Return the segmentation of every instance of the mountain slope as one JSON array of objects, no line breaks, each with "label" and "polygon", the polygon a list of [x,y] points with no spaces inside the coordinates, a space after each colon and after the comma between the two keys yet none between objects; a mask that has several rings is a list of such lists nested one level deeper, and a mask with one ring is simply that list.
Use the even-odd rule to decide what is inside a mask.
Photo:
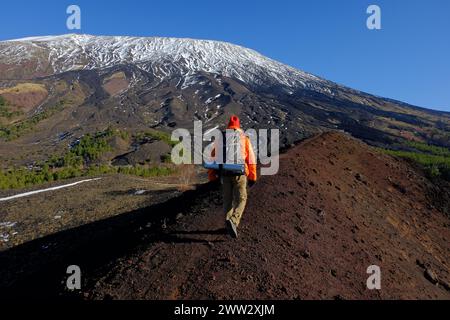
[{"label": "mountain slope", "polygon": [[[184,218],[162,235],[162,242],[157,242],[132,257],[121,260],[94,288],[92,297],[171,299],[257,299],[450,299],[450,249],[448,245],[450,220],[441,212],[431,207],[426,195],[429,186],[426,180],[404,163],[378,153],[359,142],[340,134],[330,133],[306,141],[281,156],[280,174],[264,178],[250,192],[249,202],[240,229],[240,237],[235,241],[217,232],[223,227],[223,214],[210,198],[204,199],[196,216]],[[367,269],[371,264],[380,266],[382,274],[382,289],[371,291],[366,288]],[[439,285],[433,283],[423,275],[427,272],[435,274]]]},{"label": "mountain slope", "polygon": [[[83,271],[83,288],[78,298],[99,299],[375,299],[450,299],[450,219],[434,205],[428,196],[433,187],[423,175],[404,162],[383,154],[354,139],[340,133],[326,133],[305,141],[280,156],[280,174],[263,178],[250,190],[248,205],[239,229],[240,237],[235,240],[225,234],[220,192],[204,185],[166,203],[142,209],[49,236],[0,254],[0,261],[4,262],[4,279],[9,285],[2,291],[10,295],[74,296],[63,289],[64,269],[75,261]],[[367,290],[367,268],[370,264],[381,267],[381,290]],[[39,262],[29,258],[39,256]]]},{"label": "mountain slope", "polygon": [[[282,146],[329,129],[343,130],[373,145],[384,146],[401,145],[406,139],[450,147],[450,114],[416,107],[396,101],[375,96],[345,87],[269,59],[252,50],[223,42],[187,39],[162,38],[111,37],[80,35],[58,36],[30,38],[0,42],[0,96],[5,102],[0,117],[0,160],[16,165],[28,165],[38,160],[39,156],[29,157],[33,153],[39,155],[43,149],[53,154],[86,134],[112,126],[131,131],[142,131],[149,127],[169,131],[176,127],[192,128],[194,120],[201,120],[206,128],[225,125],[229,116],[234,113],[239,115],[245,128],[280,128]],[[9,154],[18,146],[28,146],[27,153]],[[28,159],[28,163],[20,159]]]},{"label": "mountain slope", "polygon": [[150,72],[162,80],[167,79],[174,75],[183,75],[188,77],[183,85],[187,85],[190,75],[200,72],[220,74],[226,77],[235,78],[252,85],[270,85],[266,82],[269,78],[274,82],[293,88],[300,86],[314,88],[318,90],[327,90],[332,83],[267,58],[252,50],[227,43],[215,41],[171,38],[103,37],[98,37],[86,35],[63,35],[65,36],[27,38],[4,42],[0,44],[0,54],[8,58],[1,59],[4,70],[2,77],[7,79],[9,73],[22,64],[37,64],[37,69],[25,71],[37,74],[48,75],[70,71],[99,69],[126,64],[135,64],[145,71]]}]

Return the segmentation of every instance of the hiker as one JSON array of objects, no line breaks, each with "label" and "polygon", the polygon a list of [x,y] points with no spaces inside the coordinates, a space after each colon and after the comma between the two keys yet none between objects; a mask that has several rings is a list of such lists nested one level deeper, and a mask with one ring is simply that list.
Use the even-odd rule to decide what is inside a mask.
[{"label": "hiker", "polygon": [[[256,162],[256,158],[249,137],[245,135],[243,131],[240,127],[240,119],[235,115],[231,116],[226,132],[233,132],[232,136],[239,140],[234,145],[235,149],[231,148],[232,142],[226,140],[230,138],[227,133],[224,134],[224,156],[227,160],[224,160],[219,170],[209,169],[208,176],[210,181],[216,181],[220,179],[223,190],[223,206],[226,217],[226,226],[232,237],[237,238],[237,228],[239,225],[246,205],[247,197],[247,180],[250,187],[257,181]],[[229,148],[240,154],[236,158],[238,157],[242,160],[236,164],[228,164],[228,155]],[[212,153],[213,158],[216,154],[216,148]]]}]

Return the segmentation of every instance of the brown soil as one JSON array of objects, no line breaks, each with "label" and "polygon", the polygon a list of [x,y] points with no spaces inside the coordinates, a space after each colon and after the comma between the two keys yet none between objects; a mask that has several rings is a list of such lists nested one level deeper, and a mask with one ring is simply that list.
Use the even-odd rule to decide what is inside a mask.
[{"label": "brown soil", "polygon": [[119,94],[125,90],[129,87],[129,83],[124,74],[123,77],[118,77],[108,80],[103,86],[106,92],[112,96]]},{"label": "brown soil", "polygon": [[13,111],[17,111],[28,112],[32,110],[36,107],[40,105],[48,97],[48,93],[44,86],[40,86],[32,84],[29,84],[30,88],[26,87],[27,83],[23,85],[19,85],[13,88],[5,89],[0,91],[1,96],[13,107]]},{"label": "brown soil", "polygon": [[[92,299],[379,299],[450,299],[450,219],[435,208],[427,197],[430,184],[421,174],[406,163],[381,154],[358,141],[339,133],[327,133],[297,145],[280,157],[280,170],[277,175],[264,177],[250,190],[248,206],[239,230],[240,236],[235,241],[225,234],[220,192],[211,185],[202,185],[196,190],[187,192],[166,202],[137,210],[28,243],[0,254],[0,263],[5,267],[3,286],[9,289],[7,296],[28,295],[43,297],[57,295],[73,297],[62,289],[65,269],[70,264],[78,264],[84,273],[83,290],[74,297]],[[381,290],[368,290],[366,268],[371,265],[379,265],[382,273]],[[56,243],[55,248],[39,253],[39,246],[46,241]],[[30,258],[39,254],[41,263],[29,263]],[[15,271],[19,264],[23,272]]]}]

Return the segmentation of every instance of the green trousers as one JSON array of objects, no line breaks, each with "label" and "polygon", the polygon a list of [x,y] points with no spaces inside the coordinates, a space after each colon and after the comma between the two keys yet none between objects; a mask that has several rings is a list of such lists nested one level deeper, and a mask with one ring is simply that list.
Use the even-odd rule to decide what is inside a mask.
[{"label": "green trousers", "polygon": [[227,220],[231,220],[237,227],[241,220],[246,205],[247,199],[247,178],[244,174],[240,176],[222,176],[223,198],[223,206],[226,217]]}]

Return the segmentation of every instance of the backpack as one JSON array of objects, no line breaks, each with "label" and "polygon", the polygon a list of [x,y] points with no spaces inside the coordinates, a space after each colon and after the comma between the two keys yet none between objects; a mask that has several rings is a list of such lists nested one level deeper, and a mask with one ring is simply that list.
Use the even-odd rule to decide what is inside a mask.
[{"label": "backpack", "polygon": [[245,159],[242,158],[241,144],[243,139],[245,139],[244,135],[241,131],[228,129],[222,132],[223,142],[222,151],[222,155],[216,155],[220,158],[211,163],[204,163],[204,167],[207,169],[212,169],[218,171],[219,175],[228,176],[239,176],[245,174]]}]

